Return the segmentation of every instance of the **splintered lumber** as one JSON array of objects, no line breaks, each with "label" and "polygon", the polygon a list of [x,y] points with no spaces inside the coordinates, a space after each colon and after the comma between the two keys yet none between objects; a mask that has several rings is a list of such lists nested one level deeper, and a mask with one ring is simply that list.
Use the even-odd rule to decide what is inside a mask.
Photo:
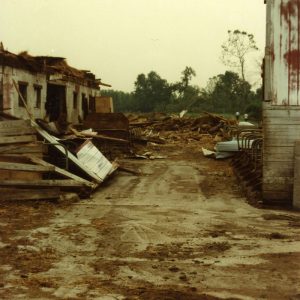
[{"label": "splintered lumber", "polygon": [[27,171],[9,170],[2,170],[4,169],[0,170],[0,181],[5,180],[23,180],[28,182],[42,179],[42,172],[31,172]]},{"label": "splintered lumber", "polygon": [[3,153],[15,154],[34,153],[42,154],[47,152],[47,146],[42,143],[38,142],[37,143],[27,144],[10,145],[2,146],[0,148],[0,154]]},{"label": "splintered lumber", "polygon": [[[68,150],[68,158],[75,164],[86,174],[91,178],[94,179],[97,183],[101,183],[103,180],[93,172],[88,169],[84,164],[79,161],[77,157],[70,152]],[[58,144],[58,140],[54,137],[46,132],[46,131],[39,127],[39,125],[34,122],[32,122],[32,123],[40,135],[44,138],[49,142],[54,144],[54,147],[64,155],[65,155],[65,149],[59,145],[56,144]]]},{"label": "splintered lumber", "polygon": [[5,188],[0,188],[0,201],[11,200],[37,200],[56,199],[60,198],[61,194],[61,192],[59,188],[44,189],[27,189]]},{"label": "splintered lumber", "polygon": [[96,188],[97,186],[98,185],[94,183],[84,179],[66,170],[62,169],[47,162],[33,155],[24,155],[27,157],[34,163],[35,163],[41,166],[47,167],[54,168],[53,171],[67,178],[69,178],[79,182],[87,186],[92,188]]},{"label": "splintered lumber", "polygon": [[30,120],[12,120],[8,121],[1,121],[0,124],[0,136],[18,136],[31,134],[31,135],[36,133],[35,129],[31,127],[30,122]]},{"label": "splintered lumber", "polygon": [[55,170],[54,166],[42,166],[38,165],[26,164],[13,162],[0,162],[0,170],[16,170],[20,171],[37,172],[52,172]]},{"label": "splintered lumber", "polygon": [[36,137],[35,135],[23,135],[19,136],[3,137],[0,138],[0,145],[3,144],[7,144],[22,143],[26,143],[35,142],[37,138]]},{"label": "splintered lumber", "polygon": [[[1,168],[0,173],[0,181],[3,180],[22,180],[31,181],[38,180],[42,179],[42,172],[38,171],[39,172],[33,172],[32,169],[32,164],[28,167],[30,168],[31,166],[31,171],[24,170],[21,168],[25,165],[30,164],[30,160],[22,155],[11,154],[5,155],[1,154],[0,157],[0,164],[1,162],[3,168]],[[21,166],[20,170],[17,170],[19,169],[13,166],[15,165],[19,165]]]},{"label": "splintered lumber", "polygon": [[99,134],[95,134],[97,135],[90,133],[80,132],[73,128],[70,128],[73,133],[78,137],[84,137],[93,138],[97,139],[104,140],[108,141],[121,143],[128,144],[129,142],[128,140],[112,137],[107,136]]},{"label": "splintered lumber", "polygon": [[41,187],[75,187],[73,188],[80,187],[84,187],[83,183],[74,180],[64,179],[61,179],[57,180],[36,180],[32,181],[24,180],[1,180],[0,182],[0,186],[16,186]]},{"label": "splintered lumber", "polygon": [[[129,142],[128,140],[118,138],[110,137],[103,135],[98,134],[93,136],[92,137],[96,139],[109,141],[114,142],[126,144],[130,143]],[[88,138],[88,135],[87,136]]]},{"label": "splintered lumber", "polygon": [[205,112],[203,113],[218,121],[223,121],[227,123],[228,121],[229,120],[223,117],[223,116],[207,112]]},{"label": "splintered lumber", "polygon": [[10,120],[6,121],[0,121],[0,133],[7,132],[8,132],[11,130],[18,128],[31,128],[31,124],[30,120]]},{"label": "splintered lumber", "polygon": [[0,154],[0,162],[4,162],[21,163],[26,163],[24,164],[30,163],[30,159],[23,155],[17,154]]}]

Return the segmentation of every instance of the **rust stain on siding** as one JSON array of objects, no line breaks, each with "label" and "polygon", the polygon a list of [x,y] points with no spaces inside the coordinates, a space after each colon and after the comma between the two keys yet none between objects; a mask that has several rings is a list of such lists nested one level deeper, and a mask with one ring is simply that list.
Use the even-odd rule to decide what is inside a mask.
[{"label": "rust stain on siding", "polygon": [[282,0],[281,2],[280,11],[282,18],[283,16],[287,23],[288,22],[290,21],[290,16],[295,16],[298,8],[299,8],[300,4],[299,0],[290,0],[289,2],[284,4]]},{"label": "rust stain on siding", "polygon": [[286,53],[285,53],[284,57],[290,69],[295,72],[299,73],[300,69],[300,53],[299,49],[295,50],[292,50]]},{"label": "rust stain on siding", "polygon": [[[282,19],[286,22],[288,31],[288,50],[283,56],[286,62],[288,70],[288,104],[290,104],[290,95],[291,91],[297,91],[297,105],[299,105],[299,89],[300,85],[299,81],[300,63],[300,42],[299,38],[300,34],[300,17],[299,13],[300,9],[300,0],[291,0],[286,3],[285,4],[282,0],[280,5],[281,25],[282,27]],[[282,46],[280,42],[280,51]]]}]

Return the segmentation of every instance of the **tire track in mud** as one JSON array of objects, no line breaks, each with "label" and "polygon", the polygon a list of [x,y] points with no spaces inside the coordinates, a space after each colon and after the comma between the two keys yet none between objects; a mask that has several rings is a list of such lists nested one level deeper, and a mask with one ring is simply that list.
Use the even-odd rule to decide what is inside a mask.
[{"label": "tire track in mud", "polygon": [[[183,156],[180,160],[158,160],[136,162],[137,166],[143,169],[144,175],[139,177],[120,174],[103,185],[91,200],[82,201],[66,207],[60,207],[43,227],[27,228],[22,234],[29,239],[35,237],[33,246],[39,248],[51,246],[58,255],[49,268],[30,275],[22,281],[9,282],[19,286],[12,295],[32,299],[39,296],[44,299],[172,299],[257,299],[263,296],[267,299],[280,299],[300,293],[296,286],[293,290],[287,290],[290,284],[296,285],[298,260],[297,245],[300,228],[287,226],[293,219],[287,217],[283,220],[277,220],[269,211],[261,211],[246,204],[238,190],[232,190],[236,185],[235,178],[231,176],[226,163],[206,160],[202,162],[186,161]],[[272,239],[270,234],[275,230],[280,232],[284,238]],[[204,188],[212,188],[217,182],[223,179],[221,185],[205,194]],[[267,279],[275,274],[272,285]],[[27,287],[34,286],[33,292]]]}]

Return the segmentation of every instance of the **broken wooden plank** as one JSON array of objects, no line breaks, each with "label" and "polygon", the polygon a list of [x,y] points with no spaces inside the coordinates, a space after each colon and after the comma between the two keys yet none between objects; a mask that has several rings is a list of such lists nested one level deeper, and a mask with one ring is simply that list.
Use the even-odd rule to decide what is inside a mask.
[{"label": "broken wooden plank", "polygon": [[54,166],[45,166],[37,165],[27,164],[12,162],[0,162],[0,169],[5,170],[16,170],[20,171],[39,172],[52,172],[55,170]]},{"label": "broken wooden plank", "polygon": [[99,134],[88,133],[80,132],[73,128],[70,128],[71,130],[76,136],[81,137],[93,138],[101,140],[103,140],[120,143],[128,144],[129,142],[128,140],[112,137],[107,136]]},{"label": "broken wooden plank", "polygon": [[9,145],[1,146],[0,149],[0,153],[20,154],[29,153],[47,153],[47,145],[37,142],[38,143],[28,144]]},{"label": "broken wooden plank", "polygon": [[[32,172],[20,170],[6,170],[2,169],[0,173],[0,181],[3,180],[20,180],[33,181],[42,179],[42,173],[40,172]],[[30,164],[31,162],[28,158],[22,155],[13,154],[5,155],[1,154],[3,155],[0,155],[0,161],[1,163],[20,164]]]},{"label": "broken wooden plank", "polygon": [[30,120],[9,120],[7,121],[0,121],[0,133],[6,132],[11,130],[15,130],[17,128],[21,129],[22,128],[32,128]]},{"label": "broken wooden plank", "polygon": [[61,194],[62,194],[59,188],[43,189],[27,189],[5,188],[0,188],[0,201],[13,200],[37,200],[56,199],[60,198]]},{"label": "broken wooden plank", "polygon": [[[68,158],[75,164],[86,174],[91,178],[95,180],[97,183],[101,183],[103,180],[96,174],[88,169],[84,164],[79,161],[77,157],[70,152],[68,150]],[[55,144],[54,147],[64,155],[65,155],[65,149],[61,146],[56,144],[59,144],[58,139],[47,133],[46,131],[39,127],[39,125],[32,121],[32,123],[37,130],[39,134],[49,142]]]},{"label": "broken wooden plank", "polygon": [[24,155],[27,157],[33,162],[42,166],[48,167],[46,166],[52,167],[54,168],[54,172],[55,172],[68,178],[75,180],[84,184],[92,188],[96,188],[97,186],[98,185],[94,183],[84,179],[66,170],[62,169],[47,162],[33,155]]},{"label": "broken wooden plank", "polygon": [[61,179],[57,180],[36,180],[32,181],[24,180],[1,180],[0,182],[0,186],[28,186],[34,187],[32,186],[43,187],[50,187],[48,186],[55,187],[75,187],[73,188],[80,187],[84,187],[86,186],[82,183],[74,180],[65,179]]},{"label": "broken wooden plank", "polygon": [[19,171],[17,170],[3,170],[3,168],[0,172],[0,181],[3,180],[23,180],[29,182],[42,179],[42,173],[40,172]]},{"label": "broken wooden plank", "polygon": [[1,137],[0,140],[0,145],[3,144],[7,144],[22,143],[26,143],[35,142],[37,138],[36,137],[35,135],[26,135],[22,136],[18,136],[6,137]]},{"label": "broken wooden plank", "polygon": [[34,128],[30,127],[17,127],[15,128],[11,128],[8,130],[1,130],[0,128],[0,137],[5,136],[26,135],[31,134],[36,134],[36,130]]},{"label": "broken wooden plank", "polygon": [[20,163],[24,163],[26,164],[31,162],[30,159],[23,155],[17,154],[0,154],[0,162],[5,162]]},{"label": "broken wooden plank", "polygon": [[36,130],[33,128],[15,128],[8,131],[6,131],[0,132],[0,137],[5,136],[14,136],[27,135],[31,135],[36,134]]}]

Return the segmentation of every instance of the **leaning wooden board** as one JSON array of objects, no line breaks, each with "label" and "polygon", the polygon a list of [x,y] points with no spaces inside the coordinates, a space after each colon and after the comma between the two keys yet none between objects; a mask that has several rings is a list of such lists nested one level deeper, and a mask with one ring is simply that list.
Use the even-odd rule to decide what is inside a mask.
[{"label": "leaning wooden board", "polygon": [[4,154],[8,153],[11,154],[15,154],[34,153],[36,156],[37,154],[42,155],[43,153],[47,153],[47,145],[45,145],[41,142],[33,142],[35,143],[25,144],[17,144],[1,146],[0,149],[0,155],[1,153]]},{"label": "leaning wooden board", "polygon": [[[84,172],[91,178],[95,180],[97,183],[101,183],[103,180],[93,172],[91,171],[84,165],[79,161],[77,157],[70,152],[68,150],[68,158],[75,164]],[[44,138],[50,143],[54,144],[55,148],[65,155],[65,150],[62,146],[58,145],[59,143],[57,139],[38,126],[33,120],[32,122],[33,126],[34,126],[40,135]]]},{"label": "leaning wooden board", "polygon": [[1,121],[0,124],[0,134],[4,134],[2,133],[13,131],[17,129],[28,129],[32,130],[33,129],[31,126],[31,121],[29,120],[10,120],[6,121]]},{"label": "leaning wooden board", "polygon": [[35,135],[23,135],[19,136],[14,136],[4,137],[0,137],[0,145],[10,144],[25,143],[35,142],[37,139]]},{"label": "leaning wooden board", "polygon": [[95,187],[96,189],[97,185],[82,178],[76,175],[58,167],[51,164],[33,155],[29,155],[29,154],[23,156],[29,158],[32,162],[37,164],[41,166],[53,168],[53,171],[69,179],[72,179],[76,181],[80,182],[89,187],[94,189]]},{"label": "leaning wooden board", "polygon": [[0,162],[0,170],[15,170],[19,171],[38,172],[53,172],[55,171],[55,167],[53,166],[43,166],[39,165],[27,164],[12,162]]},{"label": "leaning wooden board", "polygon": [[[30,165],[29,165],[31,163],[30,159],[19,154],[0,154],[0,165],[2,165],[2,169],[0,166],[0,181],[5,180],[27,180],[25,181],[41,180],[42,178],[42,172],[38,171],[33,172],[32,170],[35,168],[32,164]],[[30,168],[32,169],[30,170],[25,170],[27,164],[29,169]]]}]

